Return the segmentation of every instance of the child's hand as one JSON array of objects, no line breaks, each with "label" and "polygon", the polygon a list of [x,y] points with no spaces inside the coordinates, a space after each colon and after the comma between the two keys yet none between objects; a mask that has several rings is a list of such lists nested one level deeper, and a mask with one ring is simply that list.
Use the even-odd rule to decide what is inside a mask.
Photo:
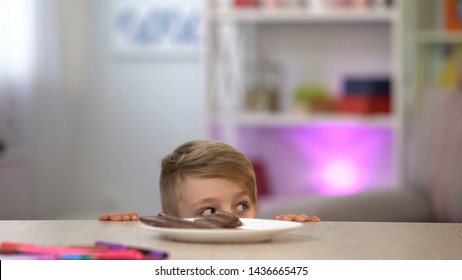
[{"label": "child's hand", "polygon": [[112,214],[106,213],[102,214],[98,219],[98,220],[103,221],[138,221],[139,219],[139,217],[137,213],[135,212],[130,212],[128,213],[110,213]]},{"label": "child's hand", "polygon": [[303,214],[290,214],[286,215],[279,215],[274,218],[277,220],[293,221],[298,222],[319,222],[321,221],[318,217],[314,215],[310,216]]}]

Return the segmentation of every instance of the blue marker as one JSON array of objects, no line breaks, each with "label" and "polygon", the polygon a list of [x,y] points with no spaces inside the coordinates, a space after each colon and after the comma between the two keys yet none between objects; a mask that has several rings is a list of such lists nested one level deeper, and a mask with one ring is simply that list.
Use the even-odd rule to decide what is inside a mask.
[{"label": "blue marker", "polygon": [[148,249],[130,246],[127,246],[122,244],[103,241],[96,241],[94,246],[101,246],[113,250],[133,249],[139,251],[144,255],[145,259],[153,259],[151,260],[160,259],[165,259],[168,257],[168,253],[163,251]]}]

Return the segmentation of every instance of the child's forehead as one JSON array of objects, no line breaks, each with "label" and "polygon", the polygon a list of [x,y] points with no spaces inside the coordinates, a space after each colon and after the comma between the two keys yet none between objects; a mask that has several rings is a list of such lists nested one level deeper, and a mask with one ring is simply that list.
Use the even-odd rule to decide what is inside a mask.
[{"label": "child's forehead", "polygon": [[184,177],[178,185],[179,192],[180,191],[185,188],[196,189],[202,188],[207,186],[212,187],[219,187],[223,185],[231,185],[235,188],[237,188],[246,193],[249,193],[250,190],[248,188],[243,182],[224,177],[225,176],[209,176],[205,177],[197,176],[193,176],[189,175]]}]

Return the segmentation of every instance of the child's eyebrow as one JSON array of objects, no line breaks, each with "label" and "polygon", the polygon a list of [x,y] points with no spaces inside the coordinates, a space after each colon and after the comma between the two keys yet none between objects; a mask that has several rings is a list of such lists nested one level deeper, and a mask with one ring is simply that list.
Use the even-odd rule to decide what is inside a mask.
[{"label": "child's eyebrow", "polygon": [[211,197],[209,198],[200,199],[200,200],[194,202],[194,203],[192,204],[197,205],[203,204],[216,202],[217,200],[216,198]]},{"label": "child's eyebrow", "polygon": [[246,191],[242,191],[240,192],[235,194],[235,197],[242,197],[246,196],[250,197]]},{"label": "child's eyebrow", "polygon": [[218,199],[214,197],[209,197],[201,199],[193,202],[192,206],[195,207],[201,207],[205,205],[206,206],[214,205],[219,203],[219,199]]}]

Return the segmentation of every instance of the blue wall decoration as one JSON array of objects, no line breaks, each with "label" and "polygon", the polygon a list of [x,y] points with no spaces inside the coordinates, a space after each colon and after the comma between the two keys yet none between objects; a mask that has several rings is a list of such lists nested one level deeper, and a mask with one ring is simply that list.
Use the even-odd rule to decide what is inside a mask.
[{"label": "blue wall decoration", "polygon": [[110,18],[110,24],[114,47],[116,52],[120,54],[134,54],[177,55],[197,55],[202,45],[202,0],[120,0],[115,2]]}]

